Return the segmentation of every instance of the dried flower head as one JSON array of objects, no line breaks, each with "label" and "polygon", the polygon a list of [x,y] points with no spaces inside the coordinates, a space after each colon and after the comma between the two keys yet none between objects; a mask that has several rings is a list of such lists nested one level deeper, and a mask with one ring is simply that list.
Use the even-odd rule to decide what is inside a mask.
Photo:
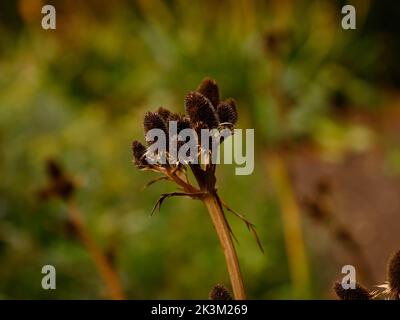
[{"label": "dried flower head", "polygon": [[232,98],[229,102],[225,101],[221,102],[218,106],[217,108],[217,112],[219,119],[220,123],[228,123],[234,125],[235,125],[238,119],[237,109],[236,108],[236,104]]},{"label": "dried flower head", "polygon": [[68,176],[66,175],[61,166],[56,160],[52,159],[48,159],[45,164],[46,171],[48,178],[48,182],[46,186],[40,190],[38,194],[40,198],[44,200],[53,197],[58,197],[64,200],[67,200],[71,198],[76,188],[75,182]]},{"label": "dried flower head", "polygon": [[205,78],[200,85],[196,91],[200,93],[210,100],[211,103],[214,108],[215,109],[216,109],[218,105],[220,100],[219,93],[219,89],[217,84],[216,81],[210,78]]},{"label": "dried flower head", "polygon": [[360,284],[356,282],[356,286],[355,289],[344,289],[341,283],[337,281],[334,285],[334,290],[338,298],[342,300],[371,300],[372,298],[372,294],[365,288]]},{"label": "dried flower head", "polygon": [[216,284],[211,290],[209,294],[209,299],[212,300],[223,300],[225,301],[232,300],[232,297],[230,293],[226,287],[220,284]]},{"label": "dried flower head", "polygon": [[138,167],[143,167],[147,165],[147,162],[145,158],[146,148],[142,143],[136,140],[135,139],[132,143],[132,150],[134,162]]},{"label": "dried flower head", "polygon": [[387,276],[389,285],[390,295],[395,299],[400,299],[400,251],[399,249],[389,260],[388,266],[387,269]]},{"label": "dried flower head", "polygon": [[207,125],[210,129],[218,127],[219,123],[218,119],[210,100],[200,93],[196,92],[190,92],[185,98],[184,102],[186,111],[192,124],[196,123],[201,121]]},{"label": "dried flower head", "polygon": [[[153,129],[160,129],[164,131],[167,135],[168,131],[166,125],[164,121],[161,116],[157,113],[151,112],[146,112],[146,113],[144,117],[143,125],[145,134],[146,136],[147,132]],[[150,143],[153,141],[146,141]]]}]

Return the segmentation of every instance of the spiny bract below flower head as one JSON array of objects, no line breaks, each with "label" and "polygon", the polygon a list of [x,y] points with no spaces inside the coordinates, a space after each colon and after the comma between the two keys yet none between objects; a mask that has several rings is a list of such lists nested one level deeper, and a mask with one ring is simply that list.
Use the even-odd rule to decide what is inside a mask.
[{"label": "spiny bract below flower head", "polygon": [[185,101],[184,99],[186,113],[188,114],[191,123],[194,124],[201,121],[207,125],[209,129],[217,128],[219,124],[217,116],[211,104],[210,100],[200,93],[198,92],[191,92],[185,96]]},{"label": "spiny bract below flower head", "polygon": [[196,91],[200,93],[210,100],[211,103],[214,109],[216,110],[220,100],[219,93],[219,89],[217,84],[216,81],[210,78],[205,78],[200,85]]},{"label": "spiny bract below flower head", "polygon": [[399,294],[400,296],[400,251],[397,251],[389,260],[389,261],[387,269],[387,275],[391,293],[396,299],[400,299]]},{"label": "spiny bract below flower head", "polygon": [[222,285],[218,284],[214,286],[210,292],[209,295],[210,300],[222,300],[226,301],[228,300],[232,300],[232,297],[229,291]]},{"label": "spiny bract below flower head", "polygon": [[344,300],[369,300],[373,297],[372,296],[369,291],[360,284],[356,282],[356,286],[355,289],[344,289],[341,282],[335,282],[334,286],[334,290],[339,299]]}]

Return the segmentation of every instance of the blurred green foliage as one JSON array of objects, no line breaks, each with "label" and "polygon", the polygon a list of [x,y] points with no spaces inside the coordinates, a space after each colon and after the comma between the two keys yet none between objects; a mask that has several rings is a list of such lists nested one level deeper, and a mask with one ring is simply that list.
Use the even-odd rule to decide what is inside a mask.
[{"label": "blurred green foliage", "polygon": [[[229,283],[223,256],[207,213],[200,203],[186,199],[171,199],[163,206],[161,213],[150,217],[150,210],[160,194],[174,188],[163,181],[142,192],[141,187],[154,176],[138,171],[131,163],[130,141],[142,136],[142,116],[146,110],[153,110],[162,105],[183,113],[183,96],[208,75],[218,81],[223,96],[237,99],[239,107],[239,128],[256,128],[256,168],[252,176],[235,176],[233,166],[220,166],[218,170],[220,195],[236,210],[245,214],[256,226],[265,249],[265,255],[260,253],[249,232],[235,217],[228,217],[239,242],[238,251],[249,297],[259,299],[300,298],[293,292],[288,268],[278,204],[266,177],[264,151],[288,142],[295,144],[307,140],[317,144],[331,158],[347,150],[364,150],[374,143],[373,133],[366,127],[341,123],[335,115],[349,107],[359,109],[378,108],[382,100],[382,85],[392,80],[383,78],[377,63],[385,50],[384,43],[367,28],[373,2],[358,1],[357,31],[343,31],[340,26],[340,2],[332,1],[157,1],[51,1],[57,8],[57,28],[54,32],[41,29],[41,0],[8,0],[0,6],[0,298],[104,298],[104,289],[93,264],[83,247],[67,230],[65,205],[57,201],[42,203],[36,197],[37,190],[45,183],[44,162],[48,157],[56,157],[79,182],[77,200],[92,234],[101,247],[115,257],[115,264],[128,297],[132,299],[161,298],[207,298],[209,289],[216,283]],[[51,264],[57,268],[57,291],[46,291],[41,288],[41,266]],[[326,288],[321,290],[317,274],[306,297],[325,297]]]}]

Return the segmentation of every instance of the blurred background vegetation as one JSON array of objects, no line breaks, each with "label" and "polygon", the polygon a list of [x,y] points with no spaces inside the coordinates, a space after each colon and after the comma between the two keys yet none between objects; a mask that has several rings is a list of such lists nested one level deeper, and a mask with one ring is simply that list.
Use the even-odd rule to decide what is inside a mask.
[{"label": "blurred background vegetation", "polygon": [[[0,9],[0,299],[69,299],[108,298],[104,286],[88,253],[70,229],[66,205],[59,200],[39,201],[36,193],[46,182],[44,164],[47,158],[56,158],[79,184],[76,200],[91,235],[116,269],[127,297],[131,299],[205,299],[215,283],[229,284],[224,258],[207,213],[200,203],[186,199],[170,199],[159,213],[150,217],[151,210],[160,193],[174,190],[167,182],[161,182],[144,191],[140,189],[154,176],[139,171],[132,164],[130,145],[133,139],[142,138],[142,117],[145,111],[164,106],[183,113],[183,96],[207,76],[217,79],[223,97],[235,97],[239,107],[239,128],[256,128],[255,172],[248,176],[235,176],[233,165],[220,165],[218,169],[219,189],[222,196],[234,209],[246,215],[256,226],[265,250],[262,255],[248,231],[237,218],[228,216],[239,242],[237,248],[249,297],[258,299],[313,298],[332,298],[331,286],[345,264],[355,264],[360,280],[369,285],[383,283],[386,260],[390,252],[399,248],[400,178],[400,82],[399,5],[392,1],[251,1],[247,0],[213,1],[154,0],[124,1],[89,0],[80,1],[2,0]],[[357,30],[341,29],[341,6],[352,3],[357,9]],[[57,30],[41,29],[41,6],[52,3],[57,9]],[[41,267],[48,263],[57,268],[57,290],[41,289]]]}]

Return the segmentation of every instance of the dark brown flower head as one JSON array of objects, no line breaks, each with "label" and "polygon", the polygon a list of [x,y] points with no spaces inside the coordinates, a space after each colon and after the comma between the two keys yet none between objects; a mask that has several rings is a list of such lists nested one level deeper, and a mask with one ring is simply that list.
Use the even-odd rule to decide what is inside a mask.
[{"label": "dark brown flower head", "polygon": [[238,119],[237,109],[236,108],[236,104],[233,99],[229,99],[229,102],[225,101],[221,102],[218,106],[217,111],[220,123],[229,123],[233,125],[235,125]]},{"label": "dark brown flower head", "polygon": [[210,100],[211,103],[214,109],[216,110],[220,100],[219,93],[219,89],[217,84],[216,81],[210,78],[205,78],[200,85],[197,90],[200,93]]},{"label": "dark brown flower head", "polygon": [[194,124],[201,121],[207,125],[210,129],[218,127],[219,123],[217,116],[211,104],[210,100],[200,93],[196,92],[190,92],[185,98],[185,108],[188,115],[192,124]]},{"label": "dark brown flower head", "polygon": [[400,290],[400,251],[397,251],[389,260],[388,266],[387,269],[387,276],[390,288],[390,290],[394,297],[398,298],[399,300]]},{"label": "dark brown flower head", "polygon": [[139,167],[143,167],[147,165],[147,162],[145,158],[146,148],[141,142],[135,140],[135,141],[132,142],[132,151],[135,165]]},{"label": "dark brown flower head", "polygon": [[236,110],[237,110],[237,104],[235,99],[231,98],[228,98],[223,101],[230,105]]},{"label": "dark brown flower head", "polygon": [[58,179],[62,177],[63,176],[63,172],[59,164],[53,159],[48,159],[46,162],[45,166],[46,168],[46,172],[49,178],[52,179]]},{"label": "dark brown flower head", "polygon": [[46,200],[52,197],[58,197],[64,200],[67,200],[71,198],[76,188],[75,182],[64,172],[61,166],[55,159],[50,159],[45,162],[46,171],[48,178],[48,182],[47,186],[42,189],[38,192],[39,199]]},{"label": "dark brown flower head", "polygon": [[354,289],[348,288],[350,289],[344,289],[341,283],[337,281],[334,285],[334,290],[338,298],[342,300],[369,300],[373,297],[372,296],[369,291],[360,284],[356,282],[356,288]]},{"label": "dark brown flower head", "polygon": [[223,300],[227,301],[228,300],[232,300],[232,297],[229,291],[222,285],[218,284],[214,286],[210,292],[209,295],[210,300]]},{"label": "dark brown flower head", "polygon": [[161,107],[160,106],[158,110],[157,111],[157,112],[164,121],[166,123],[168,122],[172,114],[172,112],[165,108]]},{"label": "dark brown flower head", "polygon": [[[166,125],[164,121],[158,113],[150,112],[146,112],[145,116],[144,117],[144,121],[143,123],[145,136],[147,132],[153,129],[159,129],[163,130],[166,135],[166,138],[168,138],[168,131]],[[152,143],[152,141],[147,141],[147,138],[146,140],[148,143]]]}]

